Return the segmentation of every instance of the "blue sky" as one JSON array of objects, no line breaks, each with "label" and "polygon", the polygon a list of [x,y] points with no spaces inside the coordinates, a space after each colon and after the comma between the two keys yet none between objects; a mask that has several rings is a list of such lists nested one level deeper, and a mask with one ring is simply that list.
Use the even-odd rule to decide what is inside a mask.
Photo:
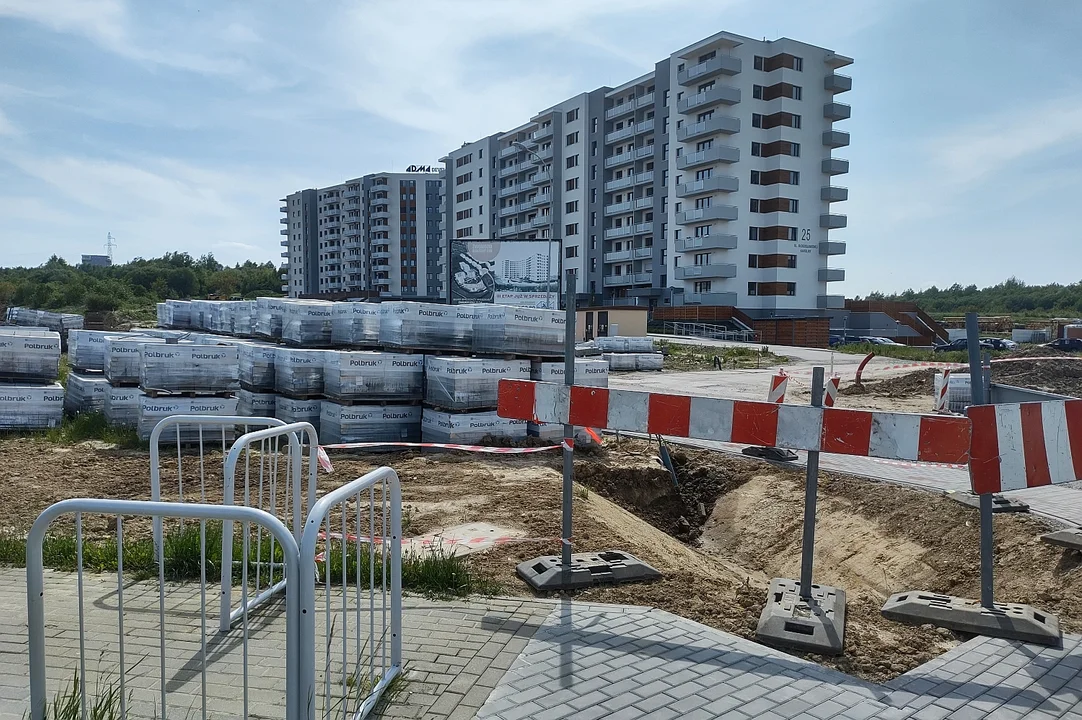
[{"label": "blue sky", "polygon": [[1077,38],[1082,35],[1082,4],[1069,0],[1023,3],[1005,0],[835,0],[825,3],[755,0],[355,0],[230,2],[122,0],[0,0],[0,265],[37,265],[55,253],[75,262],[83,252],[101,252],[107,231],[116,236],[118,261],[181,249],[195,255],[211,251],[223,262],[280,260],[278,199],[294,189],[331,184],[361,174],[432,163],[461,142],[516,125],[539,110],[580,91],[630,80],[676,49],[722,29],[759,38],[792,37],[854,57],[854,90],[841,98],[853,106],[853,118],[838,125],[852,134],[852,145],[839,153],[850,160],[848,215],[845,292],[851,295],[959,283],[992,284],[1013,275],[1029,283],[1080,281],[1078,208],[1082,191],[1082,75]]}]

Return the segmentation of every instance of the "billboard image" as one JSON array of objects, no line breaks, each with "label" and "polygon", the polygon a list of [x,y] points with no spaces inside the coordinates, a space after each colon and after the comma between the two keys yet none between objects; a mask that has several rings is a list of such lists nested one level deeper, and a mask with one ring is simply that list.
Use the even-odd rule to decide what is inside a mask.
[{"label": "billboard image", "polygon": [[457,304],[476,303],[491,303],[530,307],[559,309],[559,242],[547,240],[521,240],[501,241],[479,240],[456,240],[451,242],[451,284],[452,302]]}]

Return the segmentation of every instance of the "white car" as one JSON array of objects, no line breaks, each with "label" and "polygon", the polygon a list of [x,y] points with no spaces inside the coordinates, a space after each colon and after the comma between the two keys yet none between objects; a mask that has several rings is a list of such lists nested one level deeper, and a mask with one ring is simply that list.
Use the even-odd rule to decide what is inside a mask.
[{"label": "white car", "polygon": [[862,337],[862,341],[872,344],[877,345],[904,346],[904,345],[888,338],[874,336]]}]

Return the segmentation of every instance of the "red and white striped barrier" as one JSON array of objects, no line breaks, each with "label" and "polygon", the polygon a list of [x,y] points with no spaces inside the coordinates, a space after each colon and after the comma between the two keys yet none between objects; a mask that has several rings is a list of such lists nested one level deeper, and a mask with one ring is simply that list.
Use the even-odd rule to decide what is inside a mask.
[{"label": "red and white striped barrier", "polygon": [[823,403],[824,407],[834,407],[836,403],[840,388],[840,377],[836,376],[827,379],[824,386],[824,394]]},{"label": "red and white striped barrier", "polygon": [[325,444],[320,447],[323,449],[343,450],[348,449],[364,449],[382,447],[424,448],[433,448],[459,450],[473,452],[496,454],[521,454],[534,453],[561,449],[561,445],[551,445],[535,447],[499,447],[456,444],[434,443],[396,442],[357,442],[353,443]]},{"label": "red and white striped barrier", "polygon": [[787,388],[788,376],[782,368],[776,375],[772,376],[770,388],[767,400],[772,403],[784,403],[785,393]]},{"label": "red and white striped barrier", "polygon": [[607,389],[516,380],[500,380],[497,412],[501,417],[580,426],[802,450],[925,462],[958,464],[968,462],[970,427],[967,418],[849,410]]},{"label": "red and white striped barrier", "polygon": [[967,413],[972,423],[972,443],[970,463],[970,478],[973,491],[978,494],[993,493],[1082,480],[1082,399],[1034,403],[969,406]]},{"label": "red and white striped barrier", "polygon": [[948,411],[949,381],[951,370],[952,369],[948,368],[943,371],[942,378],[942,384],[935,402],[935,411],[941,413]]}]

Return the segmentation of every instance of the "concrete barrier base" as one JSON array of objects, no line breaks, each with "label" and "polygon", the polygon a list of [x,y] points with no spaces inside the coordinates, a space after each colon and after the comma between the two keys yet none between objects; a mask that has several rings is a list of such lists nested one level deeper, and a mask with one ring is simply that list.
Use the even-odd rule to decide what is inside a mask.
[{"label": "concrete barrier base", "polygon": [[952,596],[916,591],[893,594],[881,610],[882,615],[891,620],[912,625],[929,624],[961,632],[1015,640],[1057,647],[1062,642],[1058,618],[1027,605],[1007,603],[994,603],[994,609],[983,608],[978,601]]},{"label": "concrete barrier base", "polygon": [[[1029,507],[1026,503],[999,495],[993,495],[993,505],[992,509],[993,513],[1004,513],[1025,512],[1029,512]],[[948,497],[960,503],[974,508],[979,509],[980,505],[980,501],[979,496],[969,492],[960,492],[957,491],[948,493]]]},{"label": "concrete barrier base", "polygon": [[600,584],[621,583],[659,579],[663,576],[659,571],[626,552],[613,550],[594,553],[582,553],[572,554],[570,571],[565,573],[559,556],[543,556],[520,563],[516,569],[517,575],[537,591],[571,590],[580,589]]},{"label": "concrete barrier base", "polygon": [[768,599],[760,617],[756,633],[756,638],[767,644],[828,655],[840,655],[844,645],[845,611],[846,594],[844,590],[828,586],[812,585],[810,599],[801,599],[799,581],[775,577],[770,583]]},{"label": "concrete barrier base", "polygon": [[1041,536],[1040,539],[1046,543],[1079,551],[1082,551],[1082,529],[1065,529],[1048,533]]}]

